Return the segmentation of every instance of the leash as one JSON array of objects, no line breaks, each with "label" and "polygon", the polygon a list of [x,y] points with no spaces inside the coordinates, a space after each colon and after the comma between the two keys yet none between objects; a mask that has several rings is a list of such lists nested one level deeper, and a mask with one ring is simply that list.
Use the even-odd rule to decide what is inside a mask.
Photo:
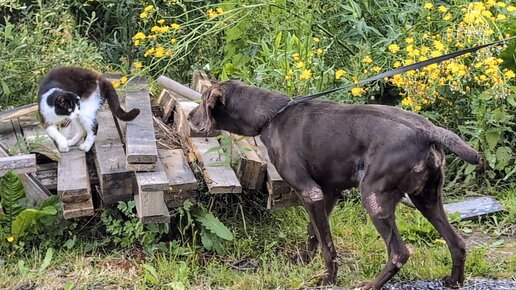
[{"label": "leash", "polygon": [[346,85],[336,88],[309,95],[297,97],[291,100],[268,120],[262,128],[267,127],[275,117],[290,107],[297,104],[309,101],[316,98],[342,90],[361,85],[388,77],[403,73],[405,72],[422,68],[432,64],[438,63],[469,53],[475,52],[483,48],[495,45],[500,43],[509,41],[516,38],[516,36],[513,36],[506,39],[501,40],[482,45],[464,49],[433,58],[397,68],[362,80],[358,82]]}]

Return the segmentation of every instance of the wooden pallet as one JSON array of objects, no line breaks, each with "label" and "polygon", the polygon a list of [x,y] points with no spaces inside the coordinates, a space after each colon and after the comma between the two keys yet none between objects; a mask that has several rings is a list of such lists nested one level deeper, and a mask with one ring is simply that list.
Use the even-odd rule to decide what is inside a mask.
[{"label": "wooden pallet", "polygon": [[189,166],[183,150],[181,149],[175,149],[171,150],[167,149],[159,149],[158,151],[159,159],[163,165],[163,170],[166,174],[168,178],[168,187],[165,193],[165,202],[169,208],[173,208],[178,207],[183,205],[184,201],[188,200],[195,204],[195,191],[197,188],[197,181]]}]

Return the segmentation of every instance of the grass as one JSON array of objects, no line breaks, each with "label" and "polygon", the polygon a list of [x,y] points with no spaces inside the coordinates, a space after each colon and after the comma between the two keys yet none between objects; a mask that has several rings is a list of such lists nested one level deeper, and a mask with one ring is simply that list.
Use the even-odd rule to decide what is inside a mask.
[{"label": "grass", "polygon": [[[58,245],[49,266],[41,271],[46,249],[36,249],[6,260],[0,275],[0,288],[14,288],[35,285],[40,289],[81,289],[94,287],[113,288],[126,288],[215,289],[256,289],[295,288],[315,286],[325,267],[319,255],[310,264],[302,265],[291,263],[290,256],[304,247],[307,216],[300,207],[287,208],[268,211],[263,209],[244,212],[245,220],[243,220],[237,206],[227,206],[228,199],[220,203],[226,204],[224,214],[219,214],[221,220],[235,232],[236,239],[225,244],[223,253],[218,254],[206,252],[194,241],[182,244],[177,240],[166,243],[166,250],[159,251],[152,255],[146,255],[139,249],[108,249],[89,251],[85,241],[80,242],[71,250],[65,250]],[[371,280],[380,270],[386,259],[385,245],[368,218],[358,198],[351,198],[339,203],[331,218],[332,231],[338,254],[339,271],[338,286],[352,286],[362,281]],[[467,277],[490,277],[507,278],[516,276],[516,244],[514,237],[516,188],[496,194],[509,212],[478,222],[461,222],[456,225],[468,242]],[[412,250],[413,254],[409,261],[393,279],[399,280],[430,279],[440,279],[450,272],[450,259],[447,247],[440,240],[436,232],[418,212],[401,205],[397,211],[397,222],[405,241]],[[250,264],[247,270],[240,270],[230,267],[237,261]],[[26,269],[18,265],[20,260],[24,260]],[[212,209],[216,212],[220,209],[215,202]]]}]

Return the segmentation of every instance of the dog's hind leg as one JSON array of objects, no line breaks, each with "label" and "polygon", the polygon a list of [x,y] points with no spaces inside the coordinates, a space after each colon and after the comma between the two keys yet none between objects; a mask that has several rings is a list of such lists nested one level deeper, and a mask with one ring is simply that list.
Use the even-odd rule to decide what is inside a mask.
[{"label": "dog's hind leg", "polygon": [[397,273],[402,266],[407,262],[410,254],[401,237],[395,223],[395,207],[397,203],[403,195],[399,190],[386,191],[382,192],[378,192],[371,190],[363,181],[361,188],[362,201],[375,227],[382,237],[386,245],[388,253],[388,260],[380,272],[372,282],[364,283],[360,285],[362,289],[381,289],[384,284]]},{"label": "dog's hind leg", "polygon": [[466,246],[463,240],[448,221],[442,203],[442,198],[441,194],[443,185],[444,175],[440,169],[426,184],[422,192],[410,196],[410,198],[415,205],[436,229],[447,243],[452,259],[452,268],[451,275],[444,278],[444,282],[447,287],[457,287],[463,284],[464,280],[464,268],[466,256]]}]

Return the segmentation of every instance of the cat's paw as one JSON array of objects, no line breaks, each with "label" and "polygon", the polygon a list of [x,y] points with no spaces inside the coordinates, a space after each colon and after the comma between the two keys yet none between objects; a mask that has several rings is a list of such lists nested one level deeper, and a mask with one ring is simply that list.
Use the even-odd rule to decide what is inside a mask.
[{"label": "cat's paw", "polygon": [[91,149],[92,145],[92,144],[87,143],[89,142],[86,142],[82,143],[79,147],[79,149],[84,151],[87,152]]},{"label": "cat's paw", "polygon": [[67,139],[67,144],[68,146],[72,146],[76,145],[77,141],[76,141],[72,139],[68,140]]},{"label": "cat's paw", "polygon": [[69,146],[67,145],[58,145],[58,148],[60,152],[69,152]]}]

